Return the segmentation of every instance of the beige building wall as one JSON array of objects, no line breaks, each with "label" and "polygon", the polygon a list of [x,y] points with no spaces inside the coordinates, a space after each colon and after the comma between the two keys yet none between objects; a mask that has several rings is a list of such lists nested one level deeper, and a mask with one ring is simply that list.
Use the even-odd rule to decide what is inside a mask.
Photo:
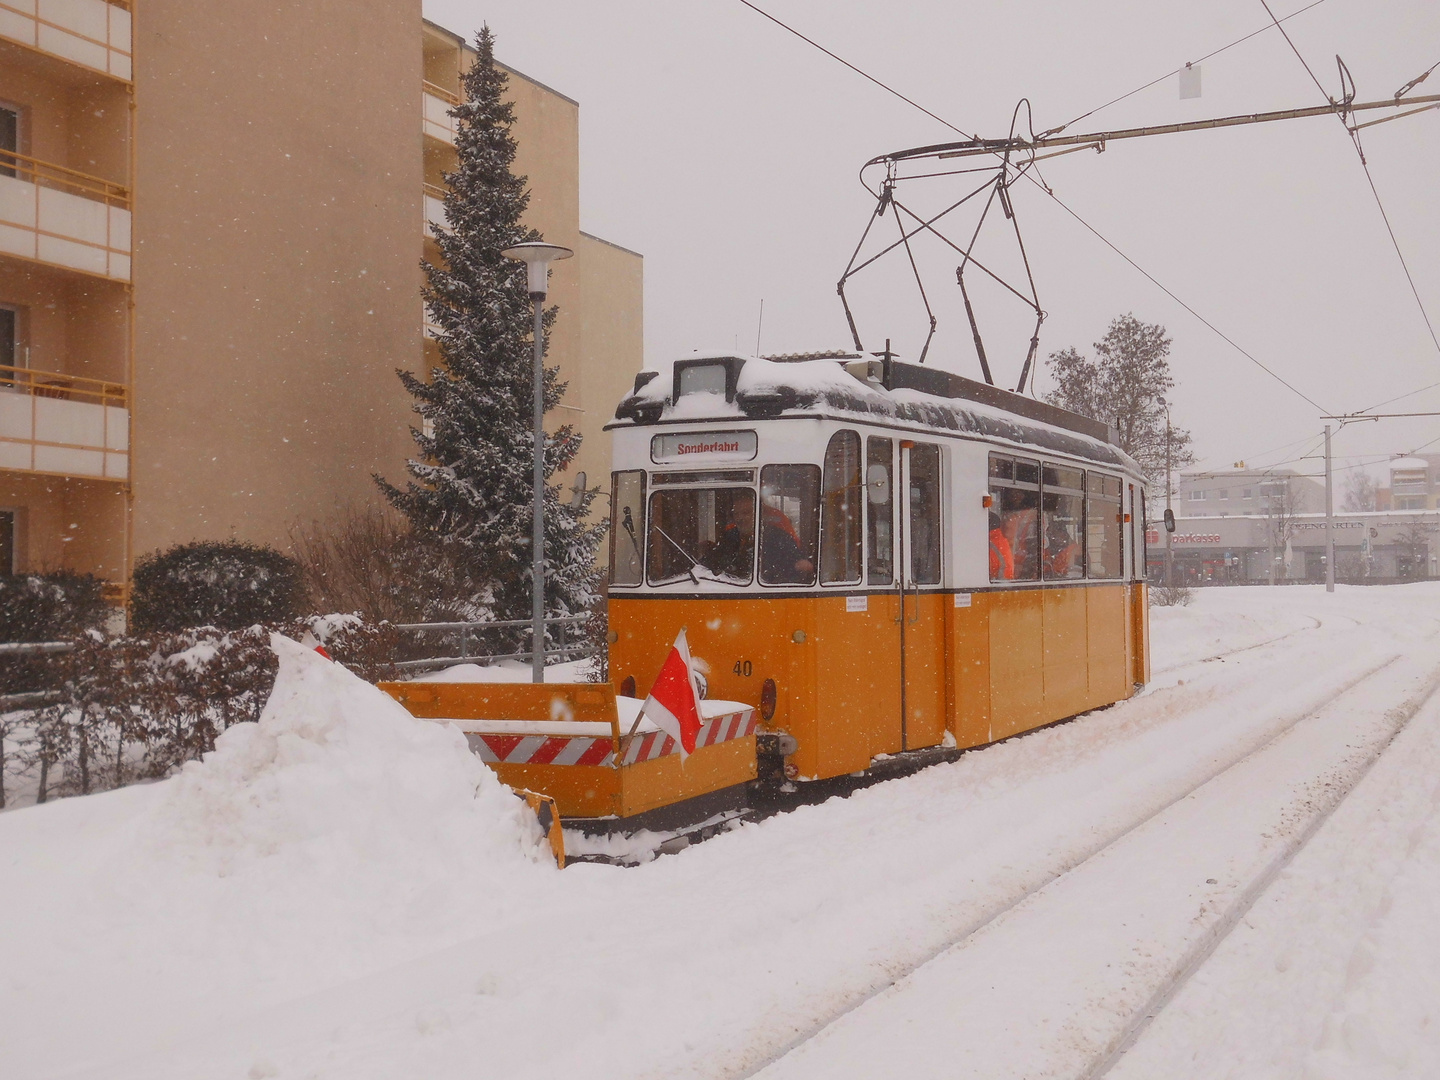
[{"label": "beige building wall", "polygon": [[[436,256],[425,219],[455,158],[442,98],[453,98],[467,53],[460,38],[422,19],[420,0],[311,0],[289,4],[197,3],[192,0],[113,0],[107,6],[111,38],[93,64],[45,48],[0,24],[0,103],[23,108],[20,152],[44,164],[18,188],[0,172],[0,299],[22,310],[18,339],[29,375],[0,379],[0,508],[17,511],[18,570],[70,567],[125,582],[134,557],[181,542],[232,537],[285,547],[293,528],[380,499],[372,476],[403,482],[415,416],[395,370],[427,370],[439,353],[423,329],[421,258]],[[578,463],[592,484],[608,487],[609,441],[602,428],[642,362],[641,257],[579,230],[579,108],[575,100],[511,71],[519,170],[533,191],[527,221],[578,256],[555,267],[549,301],[560,307],[550,358],[570,385],[553,423],[576,423],[585,439]],[[58,409],[70,431],[86,409],[108,413],[104,434],[61,435],[85,440],[71,448],[16,434],[21,399],[29,409]],[[44,253],[46,225],[11,217],[63,192],[65,234],[84,242],[62,258]],[[88,475],[55,463],[57,448],[105,464]],[[101,0],[76,0],[77,27]],[[30,255],[3,244],[6,235],[34,245]],[[16,465],[31,450],[51,464]]]},{"label": "beige building wall", "polygon": [[[641,255],[582,231],[573,263],[582,294],[577,318],[580,325],[581,357],[572,375],[566,402],[583,411],[575,414],[584,439],[575,469],[586,471],[589,485],[609,491],[611,463],[610,435],[603,430],[622,397],[633,388],[635,374],[643,368],[643,263]],[[608,500],[601,498],[593,505],[598,516],[608,514]]]},{"label": "beige building wall", "polygon": [[394,474],[408,449],[409,407],[393,373],[416,358],[422,186],[420,0],[325,0],[269,5],[146,0],[136,10],[137,191],[135,220],[134,547],[137,554],[196,538],[237,538],[284,546],[291,526],[376,497],[372,472]]}]

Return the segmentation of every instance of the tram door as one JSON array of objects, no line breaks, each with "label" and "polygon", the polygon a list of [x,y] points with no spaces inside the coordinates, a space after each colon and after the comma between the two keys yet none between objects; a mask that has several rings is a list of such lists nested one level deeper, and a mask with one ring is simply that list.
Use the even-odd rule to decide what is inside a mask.
[{"label": "tram door", "polygon": [[900,447],[899,523],[901,532],[899,549],[900,621],[899,647],[904,749],[918,749],[939,744],[945,735],[945,595],[938,591],[942,578],[942,499],[940,447],[936,444],[902,441]]}]

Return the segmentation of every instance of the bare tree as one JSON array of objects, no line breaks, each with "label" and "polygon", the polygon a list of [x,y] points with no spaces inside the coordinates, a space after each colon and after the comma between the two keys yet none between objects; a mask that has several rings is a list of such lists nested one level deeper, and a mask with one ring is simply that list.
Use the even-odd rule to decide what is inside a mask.
[{"label": "bare tree", "polygon": [[1130,313],[1114,319],[1103,338],[1094,345],[1095,357],[1093,361],[1071,346],[1050,355],[1046,365],[1057,386],[1046,401],[1118,428],[1120,448],[1133,457],[1153,480],[1165,474],[1168,447],[1171,469],[1181,469],[1195,460],[1189,431],[1171,426],[1167,434],[1167,418],[1164,400],[1175,384],[1168,363],[1171,341],[1162,325],[1143,323]]},{"label": "bare tree", "polygon": [[485,591],[464,568],[458,555],[417,535],[403,517],[391,509],[371,506],[362,509],[348,508],[331,520],[292,530],[291,547],[302,567],[313,610],[325,613],[358,613],[375,622],[458,621],[486,617]]},{"label": "bare tree", "polygon": [[1371,475],[1362,468],[1352,469],[1346,481],[1342,509],[1348,512],[1366,512],[1378,510],[1378,484]]},{"label": "bare tree", "polygon": [[1262,481],[1260,488],[1268,544],[1269,560],[1267,575],[1269,584],[1275,584],[1277,555],[1281,559],[1295,531],[1295,519],[1300,509],[1300,498],[1289,476],[1280,475]]},{"label": "bare tree", "polygon": [[1408,558],[1411,569],[1411,575],[1399,575],[1420,578],[1429,578],[1430,553],[1432,539],[1440,528],[1435,523],[1415,517],[1402,527],[1396,537],[1396,545],[1400,554]]}]

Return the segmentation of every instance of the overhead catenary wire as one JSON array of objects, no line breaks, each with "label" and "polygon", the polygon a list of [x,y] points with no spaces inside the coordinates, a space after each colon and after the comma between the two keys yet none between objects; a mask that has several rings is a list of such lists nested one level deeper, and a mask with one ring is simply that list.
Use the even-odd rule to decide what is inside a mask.
[{"label": "overhead catenary wire", "polygon": [[974,136],[927,109],[902,93],[826,48],[755,4],[748,0],[738,0],[744,5],[820,51],[884,90],[920,111],[956,133],[970,137]]},{"label": "overhead catenary wire", "polygon": [[[1082,217],[1073,209],[1061,200],[1050,186],[1051,185],[1037,179],[1027,170],[1022,175],[1043,192],[1052,200],[1074,219],[1097,239],[1118,255],[1133,268],[1148,281],[1157,288],[1187,311],[1218,337],[1252,363],[1262,371],[1267,374],[1291,392],[1298,396],[1307,403],[1319,412],[1326,412],[1326,409],[1310,396],[1291,383],[1278,373],[1277,373],[1244,348],[1235,340],[1220,330],[1217,326],[1180,298],[1175,293],[1172,289],[1166,288],[1157,277],[1141,266],[1137,262],[1124,252],[1111,240]],[[849,60],[842,58],[815,40],[807,36],[773,16],[754,3],[750,0],[740,0],[741,3],[758,14],[762,14],[773,23],[800,39],[808,45],[818,50],[837,62],[871,82],[878,86],[889,94],[893,95],[912,107],[917,109],[924,114],[943,125],[951,131],[957,132],[973,140],[978,137],[966,131],[927,108],[893,88],[882,82],[874,76],[860,68]],[[1294,12],[1285,18],[1288,19],[1310,9],[1300,9],[1300,12]],[[850,312],[847,304],[847,318],[850,318]],[[854,326],[851,319],[851,330],[854,334]],[[1440,340],[1437,340],[1437,348],[1440,348]],[[1314,7],[1317,5],[1312,3],[1309,7]],[[1269,25],[1262,29],[1270,29]],[[1236,46],[1237,41],[1230,44]],[[861,239],[861,243],[864,243],[864,239]],[[1320,0],[1315,0],[1318,4]],[[1230,48],[1230,46],[1225,46],[1225,48]],[[1416,295],[1418,301],[1418,291]]]},{"label": "overhead catenary wire", "polygon": [[[1351,93],[1344,93],[1344,86],[1348,73],[1343,62],[1336,57],[1342,81],[1342,95],[1339,103],[1326,90],[1270,8],[1267,0],[1259,1],[1320,93],[1336,109],[1336,114],[1350,136],[1386,230],[1437,353],[1440,353],[1440,340],[1418,289],[1373,178],[1358,134],[1359,128],[1348,119],[1348,106],[1353,97],[1353,80]],[[1425,80],[1440,63],[1436,63],[1396,92],[1394,99],[1397,104],[1408,91]],[[1417,109],[1403,115],[1412,115],[1425,109]]]},{"label": "overhead catenary wire", "polygon": [[[1158,84],[1178,74],[1185,69],[1210,59],[1271,29],[1273,24],[1266,24],[1234,41],[1166,73],[1138,87],[1080,115],[1057,128],[1051,130],[1046,134],[1057,134],[1074,124]],[[1320,5],[1326,0],[1312,0],[1314,1],[1282,18],[1280,22],[1288,21]]]},{"label": "overhead catenary wire", "polygon": [[[1321,413],[1327,410],[1260,361],[1166,287],[1055,195],[1053,189],[1026,171],[1022,174],[1043,191],[1073,218],[1148,280],[1243,356]],[[971,139],[978,138],[941,117],[767,12],[749,0],[739,0],[742,4],[823,53],[941,124],[948,129]],[[853,336],[856,330],[846,303],[846,314]]]}]

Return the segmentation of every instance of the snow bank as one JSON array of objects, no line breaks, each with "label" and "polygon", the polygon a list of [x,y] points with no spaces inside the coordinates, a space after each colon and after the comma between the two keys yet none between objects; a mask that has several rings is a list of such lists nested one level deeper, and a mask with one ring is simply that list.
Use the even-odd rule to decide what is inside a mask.
[{"label": "snow bank", "polygon": [[224,732],[202,762],[191,762],[171,783],[145,840],[156,860],[183,860],[196,870],[226,877],[263,879],[354,895],[360,889],[392,902],[415,890],[463,875],[472,881],[500,876],[506,868],[533,859],[540,832],[525,808],[468,749],[463,735],[447,727],[417,721],[390,697],[314,651],[275,634],[271,643],[280,660],[276,683],[258,723],[237,725]]}]

